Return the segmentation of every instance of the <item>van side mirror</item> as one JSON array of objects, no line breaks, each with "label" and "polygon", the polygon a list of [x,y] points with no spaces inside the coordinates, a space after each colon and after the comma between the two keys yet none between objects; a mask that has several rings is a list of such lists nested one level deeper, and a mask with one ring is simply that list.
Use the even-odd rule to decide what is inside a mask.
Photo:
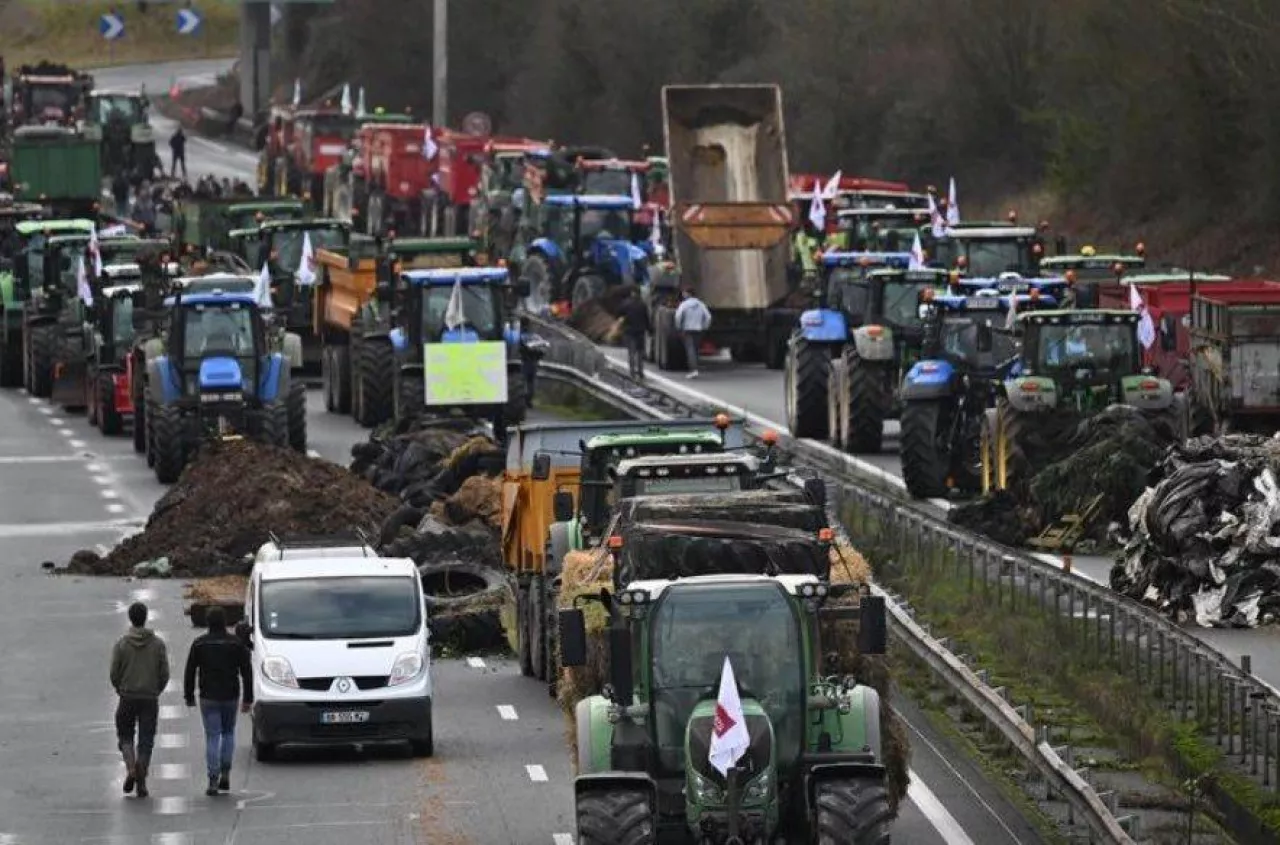
[{"label": "van side mirror", "polygon": [[539,452],[534,454],[531,471],[531,479],[537,481],[544,481],[549,479],[551,472],[551,457],[549,453],[543,452]]},{"label": "van side mirror", "polygon": [[858,650],[861,655],[881,655],[887,653],[887,624],[885,599],[881,596],[864,596],[861,601],[859,613]]},{"label": "van side mirror", "polygon": [[826,490],[824,478],[809,478],[804,480],[804,485],[803,489],[806,496],[813,504],[820,508],[825,508],[826,504]]},{"label": "van side mirror", "polygon": [[567,522],[572,520],[574,516],[574,498],[572,493],[568,491],[557,491],[553,497],[553,513],[555,522]]},{"label": "van side mirror", "polygon": [[585,618],[583,610],[579,608],[559,610],[559,625],[561,665],[567,667],[578,667],[586,665],[587,657]]}]

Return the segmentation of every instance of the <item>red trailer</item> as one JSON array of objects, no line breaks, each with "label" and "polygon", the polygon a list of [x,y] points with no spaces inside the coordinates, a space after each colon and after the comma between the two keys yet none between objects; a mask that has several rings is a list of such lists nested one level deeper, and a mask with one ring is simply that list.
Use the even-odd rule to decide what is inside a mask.
[{"label": "red trailer", "polygon": [[423,154],[427,126],[422,124],[365,123],[358,131],[358,165],[353,165],[351,194],[353,214],[356,218],[356,227],[371,235],[390,229],[403,233],[419,231],[425,216],[423,212],[425,193],[433,186],[432,177],[436,174],[438,157],[429,159]]}]

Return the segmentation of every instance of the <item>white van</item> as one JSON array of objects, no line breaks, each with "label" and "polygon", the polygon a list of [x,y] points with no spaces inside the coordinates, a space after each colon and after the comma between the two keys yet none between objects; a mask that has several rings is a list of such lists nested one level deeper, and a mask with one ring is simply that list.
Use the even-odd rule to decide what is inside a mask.
[{"label": "white van", "polygon": [[251,649],[255,700],[252,708],[253,746],[257,760],[270,761],[279,745],[345,745],[404,741],[421,757],[433,754],[431,665],[427,609],[416,565],[410,559],[378,557],[371,549],[362,546],[289,548],[273,543],[265,544],[255,557],[247,591],[242,635]]}]

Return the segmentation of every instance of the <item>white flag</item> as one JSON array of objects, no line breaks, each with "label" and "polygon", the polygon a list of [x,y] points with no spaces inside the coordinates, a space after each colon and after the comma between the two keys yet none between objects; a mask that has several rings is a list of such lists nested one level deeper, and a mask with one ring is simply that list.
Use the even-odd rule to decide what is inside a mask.
[{"label": "white flag", "polygon": [[314,284],[316,280],[316,275],[314,267],[315,261],[311,240],[308,232],[304,232],[304,238],[299,266],[296,273],[298,283],[303,286],[309,286]]},{"label": "white flag", "polygon": [[91,306],[93,302],[92,290],[88,278],[84,257],[81,255],[78,260],[76,271],[77,291],[78,296],[86,306]]},{"label": "white flag", "polygon": [[725,777],[750,747],[750,739],[731,662],[727,655],[723,666],[716,706],[709,752],[709,763]]},{"label": "white flag", "polygon": [[272,308],[271,291],[271,278],[268,263],[264,262],[258,279],[255,285],[254,294],[257,304],[262,308]]},{"label": "white flag", "polygon": [[815,179],[814,193],[813,194],[808,214],[809,219],[817,229],[821,232],[825,229],[825,217],[826,213],[822,195],[823,187],[820,180]]},{"label": "white flag", "polygon": [[949,187],[947,217],[947,224],[953,226],[961,223],[960,212],[957,199],[957,190],[955,178],[951,176]]},{"label": "white flag", "polygon": [[1137,330],[1137,336],[1145,349],[1149,349],[1156,341],[1156,331],[1154,322],[1140,292],[1135,284],[1129,284],[1129,303],[1131,310],[1141,314]]},{"label": "white flag", "polygon": [[123,237],[129,235],[128,227],[122,223],[105,227],[100,233],[100,237]]},{"label": "white flag", "polygon": [[925,270],[925,258],[922,243],[918,232],[916,231],[911,249],[911,254],[909,266],[908,270]]},{"label": "white flag", "polygon": [[662,215],[660,207],[654,204],[649,238],[654,249],[655,255],[661,256],[664,249],[662,241],[661,226]]},{"label": "white flag", "polygon": [[365,88],[362,85],[359,90],[356,109],[356,113],[358,117],[364,117],[367,113]]},{"label": "white flag", "polygon": [[822,195],[824,200],[832,200],[836,198],[838,194],[839,186],[842,175],[842,170],[838,170],[822,189]]},{"label": "white flag", "polygon": [[99,247],[98,234],[95,225],[91,230],[88,248],[94,262],[94,271],[95,277],[101,277],[103,271],[103,267]]},{"label": "white flag", "polygon": [[641,195],[640,182],[638,173],[633,172],[631,175],[631,197],[634,209],[639,210],[642,206],[642,200]]},{"label": "white flag", "polygon": [[944,237],[946,233],[946,228],[944,219],[938,207],[934,193],[931,190],[928,195],[928,209],[930,217],[933,237],[938,238]]},{"label": "white flag", "polygon": [[342,114],[347,115],[352,114],[353,108],[351,97],[351,92],[349,84],[345,83],[342,90],[340,105]]},{"label": "white flag", "polygon": [[1005,328],[1008,331],[1012,331],[1016,325],[1017,315],[1017,293],[1009,294],[1009,309],[1007,313]]},{"label": "white flag", "polygon": [[422,150],[423,156],[429,160],[434,159],[438,152],[438,146],[434,140],[431,125],[425,126]]},{"label": "white flag", "polygon": [[467,323],[463,301],[463,289],[461,275],[456,279],[444,317],[445,327],[450,331],[455,331],[463,327]]},{"label": "white flag", "polygon": [[295,108],[301,105],[301,86],[300,79],[296,78],[293,93],[292,103]]}]

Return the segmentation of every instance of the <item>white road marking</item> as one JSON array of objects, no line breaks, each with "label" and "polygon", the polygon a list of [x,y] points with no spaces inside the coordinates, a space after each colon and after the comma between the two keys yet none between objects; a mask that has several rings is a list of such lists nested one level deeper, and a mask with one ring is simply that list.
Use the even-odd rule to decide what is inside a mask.
[{"label": "white road marking", "polygon": [[99,491],[101,497],[105,499],[119,499],[119,494],[115,490],[109,489],[104,489]]},{"label": "white road marking", "polygon": [[112,479],[108,476],[100,474],[91,475],[92,480],[96,483],[102,486],[106,486],[112,484]]},{"label": "white road marking", "polygon": [[924,816],[948,845],[974,845],[974,843],[957,821],[932,791],[922,782],[914,772],[910,772],[910,780],[907,796],[920,810]]},{"label": "white road marking", "polygon": [[181,796],[165,796],[157,799],[155,804],[154,813],[158,815],[181,815],[186,813],[188,809],[188,798]]},{"label": "white road marking", "polygon": [[486,668],[486,665],[482,658],[471,656],[467,658],[467,665],[472,668],[478,669],[482,669]]},{"label": "white road marking", "polygon": [[193,835],[188,832],[167,832],[154,834],[150,838],[151,845],[190,845],[194,842]]},{"label": "white road marking", "polygon": [[575,845],[575,842],[573,834],[567,833],[555,833],[553,836],[553,841],[554,845]]},{"label": "white road marking", "polygon": [[84,460],[81,456],[65,455],[49,456],[6,456],[0,457],[0,464],[36,464],[59,463],[67,463],[80,462]]},{"label": "white road marking", "polygon": [[86,465],[87,471],[91,473],[103,473],[107,472],[107,467],[101,463],[93,462]]},{"label": "white road marking", "polygon": [[161,720],[176,720],[185,718],[185,707],[178,705],[163,705],[159,707],[159,713],[158,718]]},{"label": "white road marking", "polygon": [[[94,522],[46,523],[26,524],[0,524],[0,539],[94,533],[110,533],[134,526],[137,520],[118,519]],[[123,505],[120,511],[111,512],[123,512]],[[112,510],[109,504],[107,510]]]},{"label": "white road marking", "polygon": [[51,417],[49,421],[52,425],[61,427],[65,425],[65,421],[61,418],[57,417]]},{"label": "white road marking", "polygon": [[69,444],[72,448],[81,449],[86,448],[87,445],[85,441],[77,439],[70,439]]},{"label": "white road marking", "polygon": [[148,587],[134,589],[130,593],[130,597],[131,601],[152,601],[156,596],[155,589]]},{"label": "white road marking", "polygon": [[105,508],[109,513],[116,514],[124,513],[126,509],[124,505],[117,503],[108,503]]},{"label": "white road marking", "polygon": [[518,719],[518,715],[515,707],[511,705],[497,705],[496,708],[500,716],[504,720],[513,721]]},{"label": "white road marking", "polygon": [[543,766],[534,764],[525,766],[529,779],[536,783],[547,782],[548,778],[547,774]]},{"label": "white road marking", "polygon": [[187,780],[190,776],[190,769],[188,765],[183,763],[165,763],[157,766],[153,767],[155,778],[161,780]]},{"label": "white road marking", "polygon": [[175,749],[186,748],[188,745],[188,738],[186,734],[159,734],[156,738],[156,747],[166,749]]},{"label": "white road marking", "polygon": [[75,432],[69,428],[58,428],[59,433],[68,438],[72,438],[75,436]]}]

